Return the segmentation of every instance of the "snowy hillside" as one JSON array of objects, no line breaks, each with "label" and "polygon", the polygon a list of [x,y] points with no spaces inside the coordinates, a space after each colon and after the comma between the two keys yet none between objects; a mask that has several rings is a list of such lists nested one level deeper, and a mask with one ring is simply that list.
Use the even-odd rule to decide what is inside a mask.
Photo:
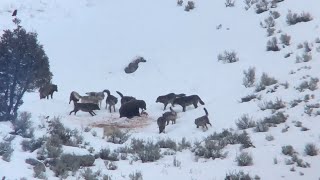
[{"label": "snowy hillside", "polygon": [[[14,9],[18,10],[17,18],[21,19],[21,25],[29,31],[35,31],[48,56],[53,77],[52,82],[58,85],[58,92],[54,92],[53,99],[39,99],[39,92],[26,93],[20,111],[27,111],[31,113],[36,139],[48,134],[48,123],[45,119],[48,115],[50,120],[57,116],[64,126],[73,129],[77,129],[84,139],[80,147],[63,146],[63,153],[82,155],[91,154],[99,154],[100,150],[106,148],[113,150],[130,145],[133,138],[156,142],[162,139],[170,138],[178,143],[184,137],[191,143],[192,147],[177,151],[161,148],[162,157],[158,161],[142,163],[130,156],[116,162],[117,170],[108,170],[103,159],[97,158],[90,168],[95,172],[101,170],[99,179],[108,174],[112,179],[130,179],[129,174],[141,171],[144,180],[171,179],[186,179],[199,180],[224,179],[228,173],[243,171],[253,177],[257,175],[262,179],[319,179],[320,155],[310,156],[305,153],[306,143],[313,143],[320,149],[319,117],[320,111],[318,81],[320,69],[320,34],[319,11],[320,3],[316,0],[303,1],[299,0],[286,0],[276,3],[276,8],[269,4],[266,12],[256,14],[256,6],[261,0],[254,4],[246,11],[244,0],[235,0],[235,7],[226,7],[224,0],[195,0],[195,9],[188,12],[184,10],[187,0],[180,7],[175,0],[142,0],[120,1],[78,0],[59,1],[39,0],[0,0],[0,36],[5,29],[14,29],[12,13]],[[148,117],[128,119],[119,117],[120,101],[116,106],[116,113],[105,110],[105,99],[100,110],[95,111],[97,115],[93,117],[85,112],[69,115],[74,105],[69,103],[69,95],[73,90],[82,95],[91,91],[100,91],[107,89],[121,101],[116,91],[146,101]],[[237,120],[246,113],[258,124],[246,130],[254,146],[242,149],[239,143],[228,143],[221,152],[228,152],[225,158],[206,158],[197,154],[196,142],[204,143],[204,139],[215,132],[219,133],[226,129],[232,128],[231,132],[243,133],[236,125]],[[198,94],[206,104],[198,107],[188,106],[186,112],[182,112],[181,106],[177,105],[172,108],[179,113],[176,124],[166,126],[166,133],[159,134],[157,119],[164,113],[162,104],[155,102],[158,96],[172,93]],[[0,159],[0,177],[4,176],[8,179],[34,179],[34,169],[24,161],[28,158],[37,158],[37,150],[25,153],[20,143],[28,138],[17,136],[11,142],[13,152],[10,162]],[[130,138],[123,144],[108,143],[101,127],[115,123],[130,127]],[[293,14],[310,13],[313,20],[290,25],[286,22],[289,9]],[[204,106],[208,111],[212,126],[206,131],[196,127],[193,120],[204,115]],[[148,62],[139,64],[138,70],[131,74],[126,74],[123,69],[137,56],[143,56]],[[246,88],[243,84],[244,72],[251,67],[255,68],[256,79],[253,86]],[[233,63],[224,63],[216,58],[225,51],[235,51],[240,61]],[[278,81],[258,92],[256,90],[263,72]],[[12,125],[8,122],[0,122],[0,143],[5,142],[12,130]],[[243,152],[247,152],[254,158],[250,166],[238,166],[236,159]],[[271,25],[264,21],[275,11],[280,12],[280,17],[274,18],[273,34],[268,37],[266,26]],[[264,124],[260,122],[282,111],[285,116],[285,122]],[[266,51],[267,43],[273,36],[277,38],[279,51]],[[69,172],[67,179],[86,179],[81,175],[86,168],[82,168],[74,173]],[[265,105],[270,101],[274,102],[278,99],[283,101],[282,106],[273,110]],[[291,156],[283,154],[283,147],[291,144],[295,151]],[[59,179],[50,168],[46,167],[45,176],[49,179]],[[292,38],[287,46],[283,44],[280,37],[285,34]],[[241,102],[241,98],[253,94],[259,97],[247,102]],[[270,127],[266,132],[256,132],[262,129],[259,125]],[[301,85],[302,81],[311,81],[305,89]],[[292,101],[300,99],[299,103],[293,105]],[[174,163],[174,158],[182,164]],[[314,89],[307,88],[315,84]],[[269,140],[272,135],[275,140]]]}]

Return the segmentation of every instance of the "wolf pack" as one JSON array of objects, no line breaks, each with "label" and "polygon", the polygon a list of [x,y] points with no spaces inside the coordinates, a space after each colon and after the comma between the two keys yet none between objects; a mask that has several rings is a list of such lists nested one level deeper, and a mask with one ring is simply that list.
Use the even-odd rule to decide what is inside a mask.
[{"label": "wolf pack", "polygon": [[[110,113],[117,111],[115,107],[118,102],[118,98],[112,94],[109,90],[106,89],[100,92],[88,92],[83,96],[75,91],[71,91],[69,99],[69,105],[73,100],[74,108],[69,114],[70,116],[73,112],[75,116],[78,111],[88,112],[90,115],[94,116],[96,115],[95,110],[100,110],[101,108],[102,102],[105,98],[106,105],[104,109],[108,109]],[[175,124],[178,117],[177,113],[172,107],[178,105],[182,107],[182,112],[186,112],[186,107],[193,105],[196,109],[199,103],[204,106],[205,104],[198,95],[192,95],[169,93],[169,94],[158,96],[155,102],[158,103],[162,103],[164,106],[163,111],[165,111],[168,105],[171,104],[170,111],[165,112],[157,119],[157,123],[159,128],[159,133],[165,133],[165,127],[170,124]],[[130,119],[136,116],[148,115],[145,101],[136,98],[132,96],[124,96],[121,92],[117,91],[116,92],[120,97],[120,108],[119,110],[120,118],[125,117]],[[39,89],[40,99],[49,98],[49,97],[53,98],[53,93],[58,91],[58,86],[54,84],[47,84]],[[197,128],[209,129],[207,125],[212,126],[209,119],[209,115],[207,109],[203,108],[206,114],[202,116],[195,119],[194,122]],[[105,97],[105,93],[107,94],[106,99]]]}]

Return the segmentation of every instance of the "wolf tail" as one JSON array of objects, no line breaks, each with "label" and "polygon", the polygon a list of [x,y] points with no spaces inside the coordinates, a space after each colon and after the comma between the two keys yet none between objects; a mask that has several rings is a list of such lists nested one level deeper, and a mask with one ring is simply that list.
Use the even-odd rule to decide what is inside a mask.
[{"label": "wolf tail", "polygon": [[122,99],[123,98],[123,94],[118,91],[116,91],[119,95]]},{"label": "wolf tail", "polygon": [[198,98],[201,105],[205,105],[205,104],[198,95],[197,98]]},{"label": "wolf tail", "polygon": [[209,115],[207,109],[205,107],[204,110],[207,117]]},{"label": "wolf tail", "polygon": [[105,90],[102,92],[106,92],[108,96],[110,95],[110,91],[109,90]]}]

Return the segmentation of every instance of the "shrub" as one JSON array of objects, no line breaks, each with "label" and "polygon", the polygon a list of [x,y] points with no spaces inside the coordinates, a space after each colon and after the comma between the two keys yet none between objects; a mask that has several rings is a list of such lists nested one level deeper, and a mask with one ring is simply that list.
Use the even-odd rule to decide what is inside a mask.
[{"label": "shrub", "polygon": [[239,167],[240,166],[249,166],[253,164],[253,159],[251,155],[249,153],[245,152],[241,152],[240,155],[239,154],[236,158],[236,161]]},{"label": "shrub", "polygon": [[301,55],[303,56],[298,56],[297,54],[296,58],[296,63],[308,62],[312,60],[312,55],[313,54],[309,53],[306,52]]},{"label": "shrub", "polygon": [[252,95],[248,95],[244,97],[242,97],[240,103],[247,102],[248,102],[254,99],[259,99],[262,97],[255,95],[257,94],[250,94]]},{"label": "shrub", "polygon": [[287,155],[291,156],[295,154],[296,153],[292,146],[290,145],[285,145],[287,146],[282,146],[282,153],[285,155]]},{"label": "shrub", "polygon": [[246,6],[245,5],[245,10],[251,9],[250,8],[254,3],[256,3],[256,0],[244,0],[244,2]]},{"label": "shrub", "polygon": [[269,18],[264,19],[264,25],[261,21],[260,24],[263,28],[274,28],[275,26],[275,22],[273,17],[271,16],[267,17]]},{"label": "shrub", "polygon": [[316,90],[318,88],[317,85],[319,81],[319,79],[317,78],[311,78],[309,82],[308,81],[304,81],[297,87],[295,88],[299,91],[302,92],[306,89],[308,89],[312,91]]},{"label": "shrub", "polygon": [[304,12],[299,15],[297,13],[293,13],[290,11],[289,11],[286,17],[287,18],[286,21],[288,25],[294,25],[301,22],[307,22],[312,20],[313,19],[311,15],[309,14],[311,13],[306,13]]},{"label": "shrub", "polygon": [[269,124],[279,124],[284,123],[287,119],[289,117],[282,112],[277,112],[276,114],[272,115],[269,117],[264,118],[264,123]]},{"label": "shrub", "polygon": [[221,61],[225,63],[233,63],[239,61],[239,57],[238,59],[237,54],[235,51],[224,51],[224,54],[219,54],[217,58],[218,58],[218,61]]},{"label": "shrub", "polygon": [[181,141],[181,142],[178,143],[178,150],[181,151],[185,149],[191,148],[191,143],[189,141],[188,142],[184,136]]},{"label": "shrub", "polygon": [[177,0],[177,4],[178,6],[182,6],[183,4],[183,0]]},{"label": "shrub", "polygon": [[273,141],[274,140],[274,136],[270,135],[266,135],[265,139],[268,141]]},{"label": "shrub", "polygon": [[206,158],[210,158],[214,159],[219,158],[223,159],[224,158],[227,156],[227,153],[222,151],[225,146],[221,144],[216,141],[208,140],[208,139],[204,141],[204,146],[200,144],[197,144],[194,150],[196,156],[198,156]]},{"label": "shrub", "polygon": [[254,85],[255,81],[255,67],[250,67],[247,71],[243,71],[244,76],[243,80],[243,84],[246,88],[251,87]]},{"label": "shrub", "polygon": [[269,37],[273,35],[276,29],[274,28],[267,28],[267,37]]},{"label": "shrub", "polygon": [[143,177],[141,172],[139,171],[135,171],[137,172],[134,172],[130,174],[129,175],[130,180],[143,180]]},{"label": "shrub", "polygon": [[226,0],[225,5],[227,7],[234,7],[235,5],[235,0]]},{"label": "shrub", "polygon": [[256,3],[256,7],[255,10],[257,14],[259,14],[269,10],[269,2],[266,0],[260,0]]},{"label": "shrub", "polygon": [[256,123],[251,119],[253,118],[248,116],[250,115],[247,114],[245,114],[241,116],[236,123],[236,124],[238,128],[239,129],[241,130],[251,128],[256,126]]},{"label": "shrub", "polygon": [[107,142],[111,142],[115,144],[122,144],[128,140],[130,136],[129,131],[130,130],[124,131],[124,132],[119,129],[120,128],[116,128],[112,131],[113,132],[109,134],[107,138]]},{"label": "shrub", "polygon": [[21,112],[17,118],[13,121],[12,120],[14,132],[15,135],[19,135],[25,138],[32,138],[34,135],[34,129],[32,127],[32,123],[30,119],[31,119],[31,113],[27,112]]},{"label": "shrub", "polygon": [[11,146],[11,142],[1,142],[0,145],[0,156],[2,156],[2,159],[5,161],[10,162],[13,151],[14,151],[12,147]]},{"label": "shrub", "polygon": [[161,148],[167,148],[171,149],[175,151],[177,150],[177,146],[176,142],[169,138],[165,140],[163,139],[158,141],[158,142],[155,144]]},{"label": "shrub", "polygon": [[234,172],[230,172],[226,174],[225,180],[252,180],[255,179],[251,177],[249,173],[245,173],[242,171],[232,171]]},{"label": "shrub", "polygon": [[177,160],[175,156],[174,158],[173,161],[173,166],[176,167],[181,167],[181,161]]},{"label": "shrub", "polygon": [[280,13],[276,11],[270,11],[269,13],[271,14],[269,15],[273,17],[273,19],[278,19],[280,17]]},{"label": "shrub", "polygon": [[115,162],[110,162],[107,160],[105,161],[104,162],[104,163],[107,169],[110,170],[116,170],[118,167]]},{"label": "shrub", "polygon": [[287,46],[291,45],[290,44],[291,36],[290,36],[286,34],[282,34],[280,37],[280,39],[281,43]]},{"label": "shrub", "polygon": [[294,163],[292,164],[297,163],[297,166],[300,167],[305,168],[310,167],[310,164],[306,162],[305,163],[302,159],[298,158],[299,157],[295,154],[293,155],[292,156],[291,161]]},{"label": "shrub", "polygon": [[279,51],[280,49],[277,44],[278,44],[277,39],[278,38],[274,37],[272,39],[267,42],[266,50],[269,51]]},{"label": "shrub", "polygon": [[265,102],[264,103],[259,105],[259,108],[264,111],[265,110],[269,109],[274,110],[278,110],[282,108],[286,107],[284,101],[283,103],[282,99],[278,99],[278,97],[275,102],[271,101]]},{"label": "shrub", "polygon": [[41,162],[35,159],[29,158],[25,160],[26,163],[32,165],[33,167],[34,172],[33,177],[35,177],[41,179],[46,179],[45,172],[46,172],[46,168],[44,164]]},{"label": "shrub", "polygon": [[160,149],[157,145],[150,141],[145,143],[142,150],[141,151],[137,151],[136,153],[139,158],[143,163],[146,162],[153,162],[161,158]]},{"label": "shrub", "polygon": [[94,172],[91,170],[93,169],[87,168],[81,173],[81,177],[82,176],[84,180],[99,180],[100,173],[101,173],[100,171]]},{"label": "shrub", "polygon": [[304,151],[307,155],[312,156],[316,156],[317,155],[319,150],[318,149],[315,144],[311,143],[307,143],[309,144],[306,144]]},{"label": "shrub", "polygon": [[277,83],[278,82],[275,78],[271,77],[270,77],[265,73],[263,73],[260,79],[260,84],[264,85],[265,86],[269,86]]},{"label": "shrub", "polygon": [[46,138],[44,137],[43,137],[36,139],[34,137],[30,140],[24,140],[21,142],[22,148],[24,151],[28,151],[32,152],[35,151],[35,150],[40,148],[45,142]]},{"label": "shrub", "polygon": [[195,7],[195,3],[192,1],[188,1],[186,6],[185,7],[185,11],[189,11],[194,9]]},{"label": "shrub", "polygon": [[269,126],[263,121],[260,121],[256,123],[256,127],[254,129],[255,132],[267,132],[269,130]]},{"label": "shrub", "polygon": [[101,159],[106,160],[114,161],[118,161],[119,159],[118,160],[119,153],[118,153],[115,151],[111,153],[110,149],[104,148],[105,149],[101,149],[99,155]]}]

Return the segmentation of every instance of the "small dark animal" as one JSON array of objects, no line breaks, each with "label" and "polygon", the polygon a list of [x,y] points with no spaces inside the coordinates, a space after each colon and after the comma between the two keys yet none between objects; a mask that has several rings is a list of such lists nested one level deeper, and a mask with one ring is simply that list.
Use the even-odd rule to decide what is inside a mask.
[{"label": "small dark animal", "polygon": [[163,132],[164,133],[165,132],[166,122],[167,122],[165,118],[162,116],[157,119],[157,123],[159,128],[159,134]]},{"label": "small dark animal", "polygon": [[121,101],[119,102],[121,102],[121,106],[125,103],[126,103],[132,100],[136,100],[136,98],[131,96],[123,96],[123,94],[121,92],[117,91],[116,91],[119,95],[121,97]]},{"label": "small dark animal", "polygon": [[70,94],[69,103],[70,105],[71,101],[76,102],[78,102],[81,98],[81,96],[79,95],[80,94],[74,91],[73,90]]},{"label": "small dark animal", "polygon": [[49,95],[51,95],[51,99],[53,98],[53,94],[55,91],[58,92],[58,88],[57,85],[53,84],[48,84],[44,86],[39,89],[40,97],[40,99],[42,99],[46,97],[48,98],[46,99],[49,99]]},{"label": "small dark animal", "polygon": [[118,101],[117,97],[116,97],[112,95],[111,95],[109,90],[105,90],[106,94],[107,92],[106,105],[106,110],[108,105],[109,105],[109,110],[111,114],[111,108],[113,107],[115,113],[115,103],[116,105]]},{"label": "small dark animal", "polygon": [[204,105],[205,104],[200,98],[198,95],[192,95],[188,96],[184,96],[179,98],[176,98],[173,102],[174,105],[177,104],[181,106],[182,106],[183,110],[184,113],[186,110],[186,106],[192,105],[196,108],[198,107],[198,103],[199,101],[201,105]]},{"label": "small dark animal", "polygon": [[207,111],[205,107],[204,110],[206,115],[200,117],[195,119],[195,123],[198,129],[200,125],[202,128],[206,127],[204,128],[208,129],[207,124],[210,124],[210,126],[212,126],[209,120],[208,116],[208,112]]},{"label": "small dark animal", "polygon": [[74,102],[74,110],[72,110],[69,114],[70,116],[73,111],[75,115],[76,115],[76,114],[79,110],[90,113],[92,116],[97,115],[92,111],[95,110],[100,110],[99,106],[97,105],[99,104],[91,103],[80,103]]},{"label": "small dark animal", "polygon": [[170,112],[166,112],[162,115],[166,120],[168,126],[169,124],[169,123],[171,120],[173,125],[174,124],[176,123],[177,116],[177,112],[175,112],[170,106]]},{"label": "small dark animal", "polygon": [[119,110],[120,116],[120,118],[123,117],[131,118],[135,116],[140,116],[140,114],[139,109],[146,110],[146,105],[145,101],[141,100],[132,100],[122,105],[121,106]]},{"label": "small dark animal", "polygon": [[124,69],[125,73],[127,73],[127,74],[135,72],[138,68],[138,64],[141,62],[146,62],[146,60],[142,57],[138,57],[134,60]]},{"label": "small dark animal", "polygon": [[165,111],[166,107],[169,103],[173,106],[173,101],[177,98],[181,97],[186,96],[185,94],[181,94],[169,93],[170,94],[160,96],[157,98],[156,103],[163,103],[164,105],[164,109]]},{"label": "small dark animal", "polygon": [[12,16],[16,16],[17,14],[17,9],[15,9],[12,14]]}]

